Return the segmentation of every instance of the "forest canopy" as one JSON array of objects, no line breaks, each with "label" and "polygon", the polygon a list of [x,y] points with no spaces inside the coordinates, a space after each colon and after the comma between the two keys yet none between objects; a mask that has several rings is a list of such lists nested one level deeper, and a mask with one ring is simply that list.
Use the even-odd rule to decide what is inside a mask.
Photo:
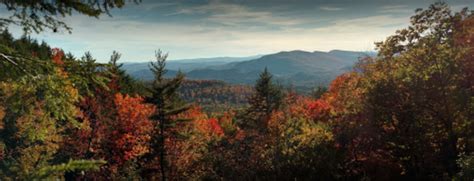
[{"label": "forest canopy", "polygon": [[[473,180],[474,174],[474,14],[466,8],[454,13],[446,3],[435,3],[425,9],[417,10],[410,20],[410,25],[377,43],[378,56],[361,58],[354,68],[332,81],[328,89],[318,88],[313,97],[299,94],[281,87],[268,70],[264,69],[252,88],[227,86],[211,81],[188,81],[183,73],[178,73],[173,77],[165,77],[168,55],[157,49],[149,64],[154,77],[152,82],[141,82],[128,75],[121,67],[119,52],[113,52],[108,63],[98,63],[90,53],[77,57],[26,36],[15,38],[5,29],[0,33],[0,180],[265,180]],[[124,1],[108,1],[95,1],[2,1],[15,15],[0,21],[5,28],[10,23],[24,27],[26,31],[40,32],[45,29],[70,28],[58,20],[47,17],[68,16],[77,12],[94,17],[124,5]],[[198,104],[206,101],[203,96],[231,102],[245,102],[243,107],[206,111]],[[204,84],[221,85],[209,88],[196,88]],[[203,98],[196,103],[185,96]],[[239,97],[227,94],[235,91]],[[35,16],[38,12],[46,16]]]}]

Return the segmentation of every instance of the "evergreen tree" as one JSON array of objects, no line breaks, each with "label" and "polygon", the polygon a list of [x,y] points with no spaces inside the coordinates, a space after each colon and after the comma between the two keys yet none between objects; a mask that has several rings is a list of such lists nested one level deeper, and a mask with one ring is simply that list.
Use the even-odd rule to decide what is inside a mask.
[{"label": "evergreen tree", "polygon": [[150,69],[154,74],[155,78],[152,84],[152,88],[149,90],[151,94],[146,100],[147,102],[156,106],[156,110],[151,119],[155,121],[155,127],[154,131],[155,133],[152,137],[150,153],[144,158],[149,159],[154,159],[158,156],[160,166],[161,180],[167,180],[167,169],[169,165],[167,158],[167,152],[165,144],[165,140],[174,135],[171,131],[171,128],[175,126],[178,121],[183,121],[175,118],[176,115],[189,109],[189,106],[184,103],[179,96],[178,92],[177,92],[184,79],[184,74],[180,73],[173,78],[167,79],[164,77],[167,71],[165,68],[166,64],[167,54],[163,54],[160,49],[156,53],[156,62],[150,62]]},{"label": "evergreen tree", "polygon": [[[99,0],[77,1],[62,1],[54,0],[56,1],[34,0],[27,1],[3,0],[0,3],[5,6],[7,11],[12,14],[6,16],[9,18],[0,18],[0,28],[8,27],[11,24],[20,25],[26,33],[34,32],[38,33],[48,29],[52,30],[56,32],[60,29],[64,29],[71,33],[72,28],[62,21],[58,19],[58,16],[64,17],[70,16],[75,13],[97,18],[103,14],[109,14],[110,9],[123,7],[125,4],[125,0]],[[132,0],[130,2],[138,3],[142,0]]]},{"label": "evergreen tree", "polygon": [[244,179],[250,179],[255,177],[258,175],[265,180],[275,178],[271,176],[276,175],[274,162],[279,158],[272,158],[276,149],[272,149],[273,142],[278,142],[273,135],[270,134],[269,122],[274,112],[280,109],[281,105],[283,102],[283,94],[280,86],[273,83],[271,74],[266,67],[256,82],[254,89],[254,93],[248,99],[250,106],[239,114],[237,118],[239,125],[245,132],[245,137],[236,144],[231,146],[231,150],[237,148],[237,150],[232,150],[239,154],[239,156],[236,161],[238,165],[249,165],[238,170],[244,177]]},{"label": "evergreen tree", "polygon": [[245,114],[245,121],[243,124],[244,127],[248,127],[261,129],[266,127],[266,121],[271,115],[272,111],[279,109],[282,103],[283,95],[281,87],[273,83],[272,78],[272,74],[265,68],[263,72],[261,73],[259,78],[256,82],[255,88],[255,92],[248,100],[250,107],[246,110]]},{"label": "evergreen tree", "polygon": [[108,73],[109,71],[111,75],[111,82],[109,86],[115,86],[110,88],[120,90],[120,93],[125,94],[138,94],[143,95],[144,93],[144,85],[137,81],[128,74],[122,68],[123,64],[118,62],[121,56],[121,54],[115,51],[111,54],[111,58],[108,64]]}]

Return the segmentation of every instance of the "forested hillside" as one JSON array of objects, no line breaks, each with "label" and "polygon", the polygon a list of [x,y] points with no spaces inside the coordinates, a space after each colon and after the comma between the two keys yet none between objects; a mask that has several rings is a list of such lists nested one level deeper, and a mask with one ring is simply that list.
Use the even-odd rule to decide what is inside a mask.
[{"label": "forested hillside", "polygon": [[[226,67],[228,63],[233,63],[251,60],[261,57],[259,56],[251,56],[249,57],[224,57],[206,58],[188,59],[172,60],[168,61],[168,66],[167,64],[169,70],[180,70],[186,72],[197,69],[209,68],[213,68]],[[134,62],[136,63],[129,62],[125,62],[123,67],[130,75],[137,74],[141,71],[149,71],[148,66],[148,62]],[[148,79],[152,79],[152,77],[148,77]]]},{"label": "forested hillside", "polygon": [[[202,59],[198,59],[185,61],[175,61],[169,62],[169,76],[175,75],[177,71],[181,70],[185,74],[188,79],[199,80],[219,80],[236,84],[253,84],[258,77],[259,73],[265,68],[275,75],[275,79],[282,84],[288,86],[288,85],[301,86],[307,89],[319,85],[326,86],[338,75],[350,71],[351,69],[359,59],[369,56],[374,56],[374,52],[359,52],[336,50],[325,52],[316,51],[312,52],[301,51],[295,50],[296,51],[282,52],[256,57],[235,58],[231,59],[216,58],[201,62]],[[124,69],[134,77],[141,80],[150,80],[154,78],[151,73],[147,68],[147,63],[124,64]]]},{"label": "forested hillside", "polygon": [[[234,85],[212,80],[187,80],[185,74],[167,70],[168,55],[160,50],[150,53],[149,69],[152,79],[144,83],[127,74],[120,62],[121,54],[114,51],[108,63],[98,63],[90,53],[75,57],[59,48],[52,48],[46,43],[40,43],[26,35],[20,39],[13,38],[3,25],[16,22],[28,32],[69,28],[64,24],[32,15],[42,11],[48,15],[73,16],[83,14],[94,17],[125,5],[124,1],[105,1],[44,3],[15,1],[2,3],[15,8],[10,10],[23,15],[0,21],[3,29],[0,35],[0,180],[474,180],[474,13],[466,8],[454,13],[446,3],[436,3],[422,10],[417,10],[410,20],[410,25],[376,44],[377,55],[364,57],[349,69],[345,58],[354,58],[353,54],[341,51],[321,52],[285,52],[235,64],[243,69],[259,72],[251,87]],[[308,71],[323,69],[329,73],[336,68],[342,72],[330,83],[328,89],[316,88],[311,97],[284,88],[276,81],[280,74],[292,74],[291,68],[304,68]],[[346,57],[331,60],[331,64],[308,66],[306,55]],[[290,66],[282,57],[290,56],[301,65]],[[256,64],[265,61],[278,62],[279,68]],[[246,72],[232,79],[243,78],[251,73]],[[294,78],[306,77],[295,72]],[[308,77],[307,81],[318,81],[313,77]]]},{"label": "forested hillside", "polygon": [[183,100],[189,103],[195,103],[201,107],[208,112],[219,112],[228,110],[233,109],[239,109],[246,106],[248,97],[253,93],[252,87],[245,85],[231,85],[222,81],[208,80],[185,80],[178,91]]}]

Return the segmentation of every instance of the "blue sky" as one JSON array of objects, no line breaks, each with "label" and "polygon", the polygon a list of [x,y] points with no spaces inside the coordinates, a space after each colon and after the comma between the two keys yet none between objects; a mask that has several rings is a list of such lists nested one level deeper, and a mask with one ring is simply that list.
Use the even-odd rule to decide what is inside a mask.
[{"label": "blue sky", "polygon": [[[370,51],[374,48],[373,43],[382,40],[396,30],[407,26],[411,16],[416,8],[425,8],[436,0],[252,0],[213,0],[161,1],[143,0],[141,4],[129,4],[121,9],[112,11],[112,17],[103,16],[98,19],[78,15],[64,19],[73,29],[72,34],[62,32],[58,33],[44,32],[40,34],[34,34],[33,37],[47,42],[54,47],[59,47],[78,56],[89,50],[99,61],[106,62],[112,51],[117,50],[123,54],[122,61],[148,61],[152,59],[156,48],[170,53],[170,59],[177,59],[228,56],[247,56],[272,53],[280,51],[297,49],[310,51],[319,50],[326,51],[334,49],[365,51]],[[466,6],[473,8],[474,0],[452,0],[447,2],[453,9],[458,10]],[[18,36],[22,33],[18,28],[10,27],[11,31]]]}]

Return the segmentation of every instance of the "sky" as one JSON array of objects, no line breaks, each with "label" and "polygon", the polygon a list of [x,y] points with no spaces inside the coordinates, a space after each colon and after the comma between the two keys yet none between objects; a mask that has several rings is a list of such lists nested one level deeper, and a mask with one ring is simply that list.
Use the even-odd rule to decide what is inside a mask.
[{"label": "sky", "polygon": [[[327,51],[335,49],[359,51],[374,51],[374,42],[382,41],[386,37],[393,34],[398,29],[408,26],[410,17],[417,8],[426,8],[437,0],[185,0],[164,1],[154,0],[144,0],[139,4],[128,4],[121,9],[115,9],[111,11],[112,16],[103,15],[98,19],[80,15],[75,15],[62,19],[73,28],[72,33],[62,32],[57,33],[47,32],[31,35],[36,39],[45,41],[53,47],[58,47],[79,57],[88,51],[101,62],[107,62],[114,49],[122,54],[122,61],[131,62],[140,62],[153,60],[155,50],[159,49],[169,53],[169,59],[181,59],[228,56],[233,57],[240,57],[275,53],[281,51],[297,50],[314,51]],[[459,10],[464,7],[474,8],[474,0],[447,0],[446,2],[455,10]],[[19,37],[22,33],[19,28],[11,27],[10,31]],[[5,9],[0,14],[5,15]]]}]

